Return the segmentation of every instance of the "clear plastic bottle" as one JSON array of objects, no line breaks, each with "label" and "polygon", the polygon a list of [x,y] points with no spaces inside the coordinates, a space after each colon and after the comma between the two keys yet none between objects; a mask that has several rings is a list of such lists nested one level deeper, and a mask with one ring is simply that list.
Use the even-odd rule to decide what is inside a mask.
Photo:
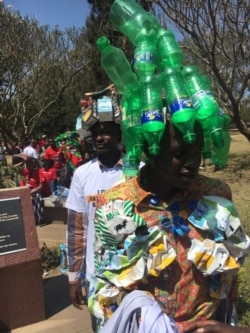
[{"label": "clear plastic bottle", "polygon": [[196,114],[196,118],[201,124],[204,130],[210,131],[214,145],[220,147],[224,145],[222,131],[218,123],[218,114],[219,106],[214,97],[212,92],[209,88],[208,79],[199,73],[197,66],[185,66],[183,69],[183,73],[185,78],[186,84],[187,89],[191,99]]},{"label": "clear plastic bottle", "polygon": [[115,86],[118,91],[122,94],[128,95],[132,85],[138,84],[138,80],[129,63],[123,51],[120,49],[111,45],[109,40],[106,36],[102,36],[97,39],[97,45],[101,53],[101,65]]},{"label": "clear plastic bottle", "polygon": [[172,31],[168,29],[160,28],[157,35],[158,45],[157,60],[157,64],[159,72],[163,72],[167,67],[178,67],[182,66],[183,58],[184,60],[184,55],[177,41],[176,40],[174,35]]},{"label": "clear plastic bottle", "polygon": [[168,105],[168,109],[170,113],[172,123],[181,131],[184,140],[189,144],[193,143],[196,139],[196,135],[194,131],[195,113],[192,104],[185,86],[184,78],[181,69],[177,67],[173,68],[168,68],[163,72],[162,76],[162,80],[165,91],[166,100]]},{"label": "clear plastic bottle", "polygon": [[137,45],[138,41],[141,40],[142,36],[146,36],[148,40],[154,41],[156,32],[160,27],[158,22],[155,16],[148,12],[143,9],[136,1],[132,0],[115,0],[111,7],[109,16],[110,20],[115,27],[120,31],[125,34],[134,45]]}]

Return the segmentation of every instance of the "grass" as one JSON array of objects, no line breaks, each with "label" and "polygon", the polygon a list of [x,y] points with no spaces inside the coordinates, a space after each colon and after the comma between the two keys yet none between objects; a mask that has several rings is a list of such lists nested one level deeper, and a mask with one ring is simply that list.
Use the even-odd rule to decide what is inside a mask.
[{"label": "grass", "polygon": [[244,264],[240,271],[239,276],[239,291],[238,289],[239,295],[237,309],[238,310],[239,322],[240,326],[249,326],[250,320],[250,288],[249,283],[250,263],[250,259],[249,255],[246,259]]}]

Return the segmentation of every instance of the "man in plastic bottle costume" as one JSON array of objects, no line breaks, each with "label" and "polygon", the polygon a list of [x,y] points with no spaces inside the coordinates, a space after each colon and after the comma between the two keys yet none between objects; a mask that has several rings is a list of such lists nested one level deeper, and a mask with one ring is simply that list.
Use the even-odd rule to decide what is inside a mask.
[{"label": "man in plastic bottle costume", "polygon": [[68,268],[69,286],[69,290],[72,302],[75,307],[80,308],[84,303],[84,299],[82,294],[81,283],[83,277],[88,280],[93,271],[93,254],[94,228],[93,224],[96,200],[96,196],[117,183],[123,178],[121,155],[119,148],[119,144],[121,140],[121,131],[120,127],[121,115],[117,103],[117,97],[112,85],[102,91],[85,94],[89,101],[82,111],[83,128],[91,133],[94,147],[96,151],[97,157],[84,164],[75,170],[66,203],[66,208],[68,208],[67,231]]},{"label": "man in plastic bottle costume", "polygon": [[[227,322],[233,321],[232,315],[237,295],[236,287],[237,273],[245,255],[249,252],[249,239],[242,230],[237,212],[232,202],[231,191],[227,184],[217,179],[212,179],[198,174],[201,158],[201,151],[204,145],[202,128],[199,123],[195,123],[196,142],[189,144],[185,143],[179,130],[173,126],[170,120],[166,120],[165,129],[160,145],[160,153],[155,156],[149,154],[147,142],[143,150],[147,157],[147,162],[137,176],[102,193],[97,199],[95,226],[96,237],[95,248],[95,273],[90,285],[88,305],[91,311],[99,320],[102,333],[113,332],[112,327],[115,327],[116,333],[125,332],[140,332],[140,325],[153,328],[151,332],[157,332],[160,317],[152,323],[154,314],[152,297],[163,309],[164,315],[168,314],[177,324],[163,322],[166,327],[160,327],[160,332],[183,332],[190,323],[200,320],[212,319]],[[138,293],[145,290],[150,297]],[[129,329],[127,325],[133,325],[133,330]],[[167,330],[166,326],[171,326],[172,330]],[[126,314],[126,322],[122,320]]]}]

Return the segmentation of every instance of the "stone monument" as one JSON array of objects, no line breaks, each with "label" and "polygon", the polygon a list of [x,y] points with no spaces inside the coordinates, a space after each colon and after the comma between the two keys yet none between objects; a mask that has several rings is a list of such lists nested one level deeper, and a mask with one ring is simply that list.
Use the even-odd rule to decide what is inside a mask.
[{"label": "stone monument", "polygon": [[29,188],[21,187],[4,189],[0,189],[0,332],[25,326],[45,319],[45,313],[44,296],[42,274],[42,265],[34,216]]}]

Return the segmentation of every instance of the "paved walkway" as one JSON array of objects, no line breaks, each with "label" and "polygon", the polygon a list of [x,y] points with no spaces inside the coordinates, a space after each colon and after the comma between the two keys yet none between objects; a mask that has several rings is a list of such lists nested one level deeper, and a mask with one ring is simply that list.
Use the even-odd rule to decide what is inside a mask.
[{"label": "paved walkway", "polygon": [[[81,310],[74,308],[71,304],[68,294],[68,286],[67,277],[61,274],[59,268],[52,273],[49,274],[44,280],[44,288],[45,306],[46,320],[30,325],[12,330],[11,333],[92,333],[89,313],[87,307],[85,307]],[[58,245],[64,242],[65,240],[66,225],[58,222],[37,228],[39,243],[41,244],[45,242],[48,246],[54,245]]]}]

